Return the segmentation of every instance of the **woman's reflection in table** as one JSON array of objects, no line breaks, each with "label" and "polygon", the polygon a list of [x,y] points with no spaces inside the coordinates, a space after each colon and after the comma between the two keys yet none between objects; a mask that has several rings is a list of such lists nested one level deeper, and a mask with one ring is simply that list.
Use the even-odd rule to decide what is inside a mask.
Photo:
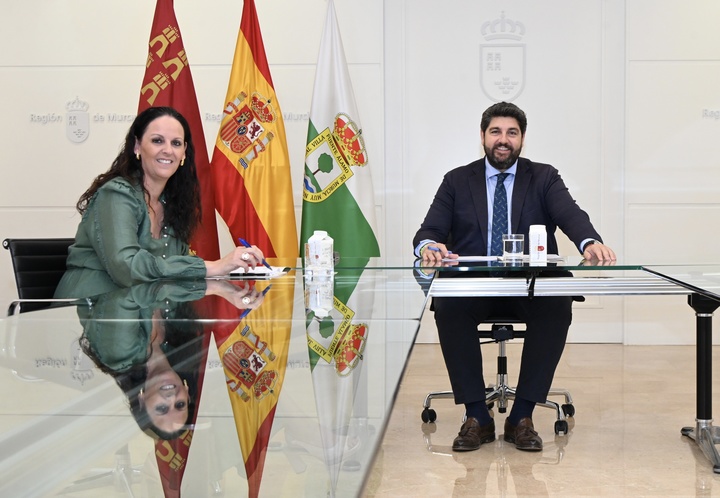
[{"label": "woman's reflection in table", "polygon": [[205,295],[205,286],[193,283],[180,284],[163,282],[143,285],[115,291],[90,300],[80,345],[101,371],[111,376],[124,393],[131,413],[140,428],[152,437],[166,440],[175,438],[189,428],[195,414],[202,354],[203,329],[192,303]]}]

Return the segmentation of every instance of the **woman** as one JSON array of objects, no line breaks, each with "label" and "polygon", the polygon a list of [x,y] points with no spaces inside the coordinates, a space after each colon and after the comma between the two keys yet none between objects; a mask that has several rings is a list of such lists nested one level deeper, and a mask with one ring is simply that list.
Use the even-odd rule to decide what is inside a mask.
[{"label": "woman", "polygon": [[188,123],[182,115],[171,107],[152,107],[139,114],[131,126],[121,150],[108,171],[98,176],[76,204],[82,216],[73,245],[69,249],[66,272],[55,293],[55,298],[81,298],[99,294],[122,287],[163,278],[201,278],[226,275],[237,268],[253,269],[264,260],[263,252],[257,247],[239,247],[218,261],[205,261],[189,253],[188,241],[199,222],[201,213],[199,187],[196,171],[195,152]]},{"label": "woman", "polygon": [[232,304],[241,303],[237,313],[241,315],[241,309],[256,309],[262,304],[264,296],[246,281],[210,280],[159,281],[123,288],[81,301],[78,312],[83,328],[80,344],[83,351],[101,371],[111,376],[124,393],[131,413],[139,427],[151,437],[169,440],[178,437],[194,423],[201,386],[199,382],[206,363],[208,341],[203,330],[205,316],[198,302],[207,296],[220,296]]},{"label": "woman", "polygon": [[203,357],[203,330],[193,308],[193,302],[208,293],[202,282],[187,281],[186,285],[164,282],[144,284],[107,293],[97,298],[87,299],[88,307],[79,306],[78,311],[84,331],[79,343],[83,350],[103,372],[113,377],[125,394],[131,413],[141,429],[154,438],[173,439],[189,428],[194,421],[199,388],[198,383]]}]

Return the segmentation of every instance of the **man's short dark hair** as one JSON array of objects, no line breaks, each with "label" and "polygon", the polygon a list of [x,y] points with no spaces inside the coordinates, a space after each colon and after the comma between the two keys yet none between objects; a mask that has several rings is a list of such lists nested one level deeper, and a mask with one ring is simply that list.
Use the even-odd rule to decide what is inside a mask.
[{"label": "man's short dark hair", "polygon": [[500,102],[491,106],[484,111],[481,121],[481,131],[484,133],[487,129],[492,119],[496,117],[508,117],[515,118],[519,125],[521,133],[524,137],[527,126],[527,119],[525,113],[518,107],[514,104],[506,102]]}]

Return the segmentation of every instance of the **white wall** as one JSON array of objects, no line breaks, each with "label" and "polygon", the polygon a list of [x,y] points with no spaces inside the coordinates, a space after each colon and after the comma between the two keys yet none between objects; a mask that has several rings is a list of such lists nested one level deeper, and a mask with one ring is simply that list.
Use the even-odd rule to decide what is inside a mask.
[{"label": "white wall", "polygon": [[[720,234],[715,228],[720,215],[720,159],[716,151],[720,130],[720,35],[713,24],[720,16],[720,3],[700,0],[655,2],[651,0],[634,0],[627,3],[627,36],[626,129],[624,173],[625,221],[625,254],[626,258],[639,259],[651,251],[657,261],[667,264],[686,258],[691,261],[718,261]],[[666,297],[659,301],[649,298],[638,298],[627,309],[626,322],[635,325],[627,329],[626,340],[633,343],[684,342],[689,339],[678,317],[688,309],[683,299]],[[653,316],[660,308],[669,318],[666,323],[654,325]],[[686,327],[693,327],[694,318],[686,316],[682,320]],[[702,232],[701,243],[690,244]]]},{"label": "white wall", "polygon": [[[0,124],[0,149],[8,181],[0,183],[0,237],[33,237],[74,236],[79,217],[73,206],[95,176],[109,167],[137,110],[155,4],[153,0],[130,0],[122,2],[31,0],[0,7],[0,47],[0,104],[4,118]],[[298,224],[300,219],[302,177],[309,110],[321,33],[326,18],[326,0],[290,1],[257,0],[256,5],[272,76],[286,125]],[[222,111],[244,2],[236,0],[207,1],[175,0],[175,11],[192,72],[209,149],[213,146],[219,125],[217,115]],[[378,209],[382,211],[383,173],[383,5],[381,1],[348,2],[341,0],[336,10],[343,37],[348,39],[345,48],[371,164],[378,169],[374,177],[378,194]],[[78,98],[89,105],[90,133],[87,140],[77,145],[66,138],[66,104]],[[0,254],[0,303],[16,296],[9,257],[3,250]],[[233,245],[226,231],[221,232],[224,250]]]},{"label": "white wall", "polygon": [[[708,229],[719,210],[716,191],[720,173],[713,147],[720,128],[720,35],[714,27],[720,4],[701,0],[492,0],[455,0],[443,3],[426,0],[334,0],[373,171],[381,245],[385,255],[409,254],[410,242],[445,171],[480,157],[479,115],[493,101],[483,89],[481,53],[504,44],[523,56],[517,79],[522,85],[510,98],[525,110],[530,118],[524,156],[558,166],[575,199],[588,211],[605,240],[628,262],[670,262],[689,254],[696,261],[713,262],[720,235]],[[94,176],[109,167],[130,122],[108,122],[109,117],[135,114],[154,8],[152,0],[129,0],[122,2],[28,0],[4,4],[0,21],[0,105],[0,147],[6,180],[0,184],[0,235],[4,237],[73,236],[78,220],[72,206]],[[287,129],[297,214],[300,221],[301,179],[307,120],[320,35],[325,16],[326,0],[256,0],[266,50]],[[692,313],[681,297],[592,298],[577,306],[570,340],[639,343],[689,343],[694,340]],[[189,58],[203,116],[217,114],[223,104],[243,3],[236,0],[175,0],[175,10]],[[90,118],[103,117],[105,122],[92,121],[89,139],[78,145],[65,138],[65,104],[77,97],[89,104]],[[524,26],[521,39],[485,38],[482,25],[503,16]],[[16,296],[9,258],[0,251],[0,303]],[[213,143],[219,122],[208,116],[204,121],[208,145]],[[709,244],[690,247],[684,241],[704,229]],[[565,241],[562,252],[569,254],[575,250]]]}]

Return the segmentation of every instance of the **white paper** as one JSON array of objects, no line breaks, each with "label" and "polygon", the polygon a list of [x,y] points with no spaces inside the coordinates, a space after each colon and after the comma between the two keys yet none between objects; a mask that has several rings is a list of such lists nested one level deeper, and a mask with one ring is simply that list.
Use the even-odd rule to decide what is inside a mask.
[{"label": "white paper", "polygon": [[271,279],[285,274],[289,271],[288,267],[271,266],[271,268],[268,268],[262,265],[259,265],[255,268],[250,270],[246,273],[242,267],[230,272],[229,276],[235,278],[258,279]]},{"label": "white paper", "polygon": [[[503,261],[502,257],[498,256],[459,256],[456,258],[444,258],[442,262],[488,262]],[[548,262],[559,262],[564,261],[564,257],[560,256],[556,254],[548,254],[547,257]],[[522,262],[529,262],[530,255],[523,255]],[[519,261],[519,259],[515,259],[511,261]]]},{"label": "white paper", "polygon": [[462,262],[490,262],[499,260],[499,256],[459,256],[456,258],[444,258],[443,261],[446,262],[455,262],[453,261]]}]

